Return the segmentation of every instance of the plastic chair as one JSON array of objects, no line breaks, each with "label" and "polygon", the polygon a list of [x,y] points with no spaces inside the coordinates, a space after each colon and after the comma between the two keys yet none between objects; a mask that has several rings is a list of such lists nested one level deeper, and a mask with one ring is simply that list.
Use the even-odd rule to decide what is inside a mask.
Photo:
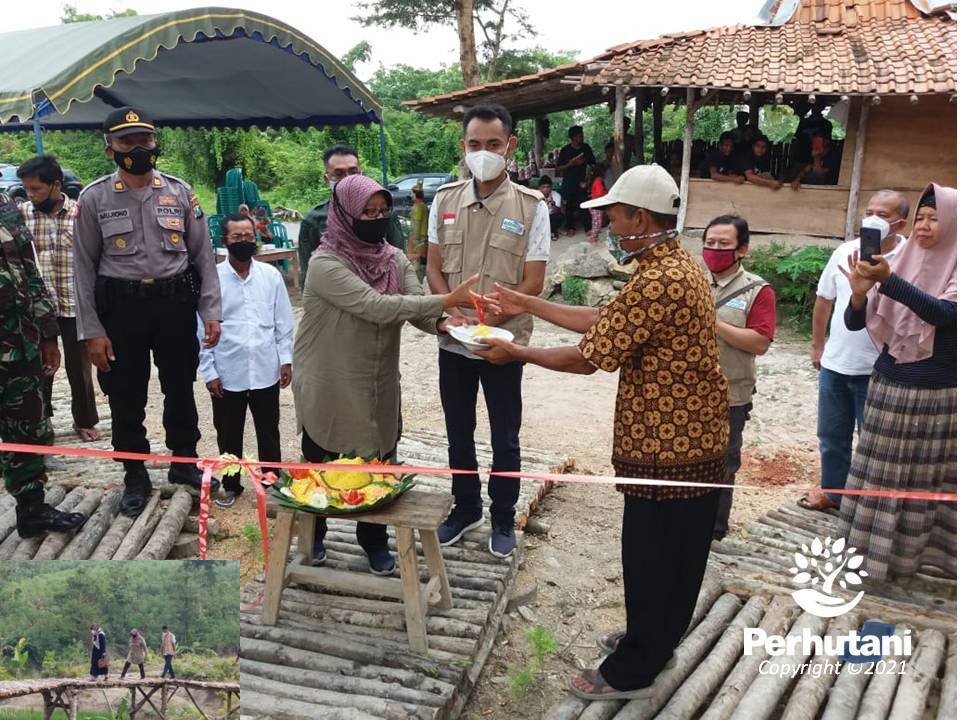
[{"label": "plastic chair", "polygon": [[221,224],[223,215],[218,214],[216,215],[209,215],[206,220],[210,238],[214,248],[218,248],[222,246],[221,235]]},{"label": "plastic chair", "polygon": [[242,168],[230,168],[225,175],[225,187],[236,189],[243,195],[244,185]]},{"label": "plastic chair", "polygon": [[243,197],[246,204],[252,208],[255,205],[259,203],[261,199],[258,188],[255,182],[247,180],[244,180],[242,184]]}]

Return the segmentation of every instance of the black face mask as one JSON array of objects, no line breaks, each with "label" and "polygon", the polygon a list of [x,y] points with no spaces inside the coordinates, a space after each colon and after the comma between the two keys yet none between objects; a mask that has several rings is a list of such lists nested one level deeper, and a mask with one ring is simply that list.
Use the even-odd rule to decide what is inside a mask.
[{"label": "black face mask", "polygon": [[353,231],[361,241],[370,244],[378,244],[384,242],[390,219],[388,218],[381,218],[369,220],[354,218],[351,225]]},{"label": "black face mask", "polygon": [[231,243],[227,247],[228,253],[237,260],[243,262],[249,261],[257,252],[257,244],[253,241],[240,241]]},{"label": "black face mask", "polygon": [[128,152],[122,152],[114,150],[113,158],[117,166],[121,169],[133,175],[143,175],[149,172],[156,167],[157,158],[160,154],[159,146],[153,149],[138,147]]},{"label": "black face mask", "polygon": [[50,213],[54,208],[59,197],[59,193],[54,193],[52,190],[45,200],[33,203],[33,208],[42,213]]}]

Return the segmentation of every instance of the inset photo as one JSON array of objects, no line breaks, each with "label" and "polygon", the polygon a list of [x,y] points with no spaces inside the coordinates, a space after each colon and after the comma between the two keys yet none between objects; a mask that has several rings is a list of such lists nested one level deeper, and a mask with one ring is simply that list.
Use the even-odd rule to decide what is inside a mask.
[{"label": "inset photo", "polygon": [[5,720],[113,720],[143,718],[170,720],[205,720],[239,718],[239,563],[226,561],[80,562],[0,562],[0,719]]}]

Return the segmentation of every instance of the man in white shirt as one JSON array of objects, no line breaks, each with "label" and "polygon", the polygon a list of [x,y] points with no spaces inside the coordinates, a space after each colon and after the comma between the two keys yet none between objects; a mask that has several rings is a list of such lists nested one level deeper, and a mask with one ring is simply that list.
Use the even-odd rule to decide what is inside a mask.
[{"label": "man in white shirt", "polygon": [[538,182],[538,186],[541,193],[547,206],[549,216],[551,240],[555,240],[558,238],[559,228],[562,218],[562,200],[559,192],[553,190],[553,180],[547,175],[543,175]]},{"label": "man in white shirt", "polygon": [[[838,268],[846,268],[848,256],[859,250],[860,243],[858,238],[840,245],[833,253],[819,280],[813,315],[812,363],[819,371],[818,421],[817,428],[821,459],[821,492],[810,492],[798,501],[802,508],[821,510],[839,507],[841,496],[829,493],[830,489],[844,489],[851,462],[853,432],[861,427],[868,384],[878,352],[866,330],[851,331],[846,328],[843,317],[851,295],[850,283]],[[891,190],[880,190],[871,197],[864,215],[881,220],[889,227],[881,243],[881,250],[889,262],[904,245],[909,204],[901,193]],[[828,319],[830,323],[829,338],[825,341]]]},{"label": "man in white shirt", "polygon": [[[223,318],[219,343],[214,348],[200,350],[199,371],[211,395],[219,452],[242,456],[245,418],[248,405],[254,420],[259,461],[279,461],[281,457],[279,429],[279,390],[290,386],[292,374],[293,313],[282,275],[273,266],[251,260],[257,249],[253,220],[243,214],[226,215],[221,224],[221,236],[228,252],[227,261],[218,264]],[[232,507],[242,492],[239,474],[223,478],[223,498],[214,501],[222,507]]]}]

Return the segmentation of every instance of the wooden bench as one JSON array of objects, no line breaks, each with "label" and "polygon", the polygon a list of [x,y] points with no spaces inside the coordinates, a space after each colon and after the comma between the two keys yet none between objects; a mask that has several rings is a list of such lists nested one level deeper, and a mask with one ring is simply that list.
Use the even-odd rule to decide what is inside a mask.
[{"label": "wooden bench", "polygon": [[[278,248],[262,250],[255,255],[254,259],[266,263],[270,263],[287,260],[291,261],[292,277],[293,283],[295,288],[299,289],[300,277],[300,267],[298,251],[296,247]],[[216,252],[216,261],[219,263],[227,259],[227,253]]]},{"label": "wooden bench", "polygon": [[[270,548],[262,616],[263,625],[275,625],[279,614],[282,591],[291,582],[310,584],[337,591],[356,592],[398,599],[403,603],[409,644],[414,651],[424,653],[428,652],[428,644],[425,617],[431,606],[443,609],[452,608],[452,599],[436,530],[448,515],[453,503],[452,495],[410,490],[384,508],[343,516],[348,519],[396,527],[397,558],[401,578],[382,577],[323,567],[311,567],[317,514],[277,507],[275,532]],[[426,583],[420,583],[414,531],[418,531],[424,556],[431,575]],[[295,524],[298,543],[292,559],[288,558]]]}]

